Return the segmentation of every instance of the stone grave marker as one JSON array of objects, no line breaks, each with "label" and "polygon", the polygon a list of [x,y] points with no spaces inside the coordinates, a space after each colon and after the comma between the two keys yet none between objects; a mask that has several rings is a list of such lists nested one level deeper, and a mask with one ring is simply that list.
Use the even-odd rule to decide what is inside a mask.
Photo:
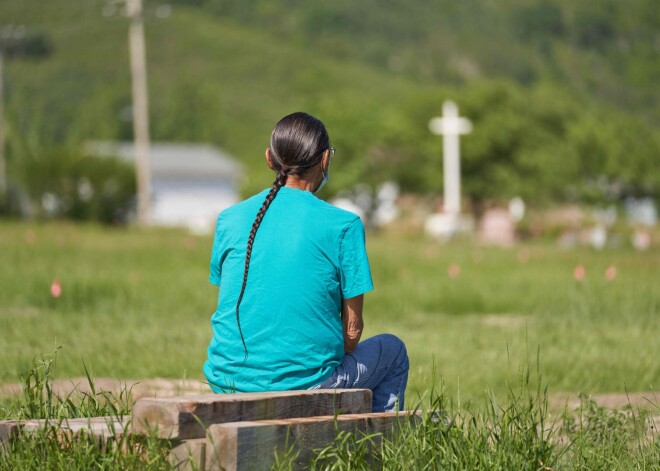
[{"label": "stone grave marker", "polygon": [[494,208],[486,211],[482,217],[479,224],[478,235],[479,241],[485,244],[506,247],[511,247],[515,242],[515,225],[513,220],[509,211],[499,208]]}]

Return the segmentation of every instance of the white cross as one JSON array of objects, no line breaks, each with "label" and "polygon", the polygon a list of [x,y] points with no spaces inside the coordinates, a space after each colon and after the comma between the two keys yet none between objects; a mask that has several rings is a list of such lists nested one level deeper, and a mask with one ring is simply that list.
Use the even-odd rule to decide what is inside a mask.
[{"label": "white cross", "polygon": [[443,116],[434,118],[429,123],[429,128],[434,134],[443,135],[443,153],[444,157],[443,161],[444,175],[444,211],[449,214],[458,215],[460,212],[460,162],[459,135],[471,133],[472,125],[468,119],[459,117],[458,108],[454,101],[446,100],[443,105]]}]

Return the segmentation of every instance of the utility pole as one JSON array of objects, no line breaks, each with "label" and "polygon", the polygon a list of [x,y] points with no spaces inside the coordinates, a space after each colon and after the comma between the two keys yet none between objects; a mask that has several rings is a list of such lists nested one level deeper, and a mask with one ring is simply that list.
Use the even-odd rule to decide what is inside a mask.
[{"label": "utility pole", "polygon": [[149,151],[150,147],[146,58],[142,6],[142,0],[126,0],[127,12],[130,19],[129,36],[129,45],[131,72],[132,87],[134,143],[137,181],[137,221],[139,226],[146,226],[149,221],[151,193],[151,176]]}]

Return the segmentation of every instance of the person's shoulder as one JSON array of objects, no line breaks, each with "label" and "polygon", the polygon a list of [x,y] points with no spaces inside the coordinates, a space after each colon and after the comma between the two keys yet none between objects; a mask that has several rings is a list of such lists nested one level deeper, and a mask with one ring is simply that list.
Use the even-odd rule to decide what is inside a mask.
[{"label": "person's shoulder", "polygon": [[247,215],[254,218],[255,207],[258,208],[262,205],[266,195],[269,190],[267,189],[254,195],[221,211],[217,219],[228,220],[235,218],[241,218]]},{"label": "person's shoulder", "polygon": [[324,217],[330,218],[334,221],[340,224],[345,225],[350,225],[354,223],[362,224],[360,217],[355,213],[335,206],[323,200],[317,199],[319,207],[324,213]]}]

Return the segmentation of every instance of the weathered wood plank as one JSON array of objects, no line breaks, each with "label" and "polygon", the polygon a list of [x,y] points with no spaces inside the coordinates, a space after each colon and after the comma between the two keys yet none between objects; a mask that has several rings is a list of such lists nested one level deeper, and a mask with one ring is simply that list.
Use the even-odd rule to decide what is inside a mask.
[{"label": "weathered wood plank", "polygon": [[20,426],[23,431],[29,433],[36,432],[44,429],[49,426],[55,427],[62,432],[74,434],[81,432],[100,438],[118,438],[124,434],[128,423],[128,418],[121,420],[119,418],[111,416],[101,416],[103,417],[83,418],[76,418],[50,419],[28,420],[20,421]]},{"label": "weathered wood plank", "polygon": [[8,450],[11,440],[19,433],[20,429],[20,424],[16,421],[4,420],[0,422],[0,452]]},{"label": "weathered wood plank", "polygon": [[207,439],[192,439],[174,442],[169,454],[169,463],[178,471],[205,471],[205,464],[206,460],[205,456]]},{"label": "weathered wood plank", "polygon": [[83,418],[43,419],[36,419],[16,421],[0,421],[0,447],[5,449],[9,446],[10,440],[20,433],[33,434],[44,432],[53,434],[53,438],[59,439],[85,436],[93,439],[101,448],[105,448],[110,440],[119,440],[126,432],[128,424],[128,418],[121,420],[117,417],[103,416],[105,417]]},{"label": "weathered wood plank", "polygon": [[[308,466],[314,449],[322,448],[333,442],[338,431],[358,432],[365,435],[379,434],[383,437],[391,437],[394,431],[402,422],[407,420],[416,423],[421,419],[421,412],[400,412],[398,413],[370,413],[320,417],[298,418],[281,420],[248,421],[211,425],[207,433],[206,470],[266,470],[271,468],[275,460],[275,453],[284,453],[290,446],[298,455],[294,463],[296,467],[303,468]],[[373,441],[378,443],[379,437]]]},{"label": "weathered wood plank", "polygon": [[96,436],[122,436],[128,423],[128,417],[122,420],[113,416],[99,416],[101,417],[83,418],[41,419],[34,419],[15,421],[0,421],[0,436],[4,437],[6,433],[10,431],[15,434],[19,429],[29,433],[33,433],[51,426],[61,430],[75,433],[81,431],[88,432]]},{"label": "weathered wood plank", "polygon": [[154,430],[159,438],[178,439],[202,438],[206,436],[206,428],[213,424],[232,422],[319,416],[342,414],[364,413],[371,411],[371,391],[364,389],[339,389],[329,390],[285,391],[281,392],[197,395],[165,398],[143,398],[137,401],[133,408],[132,433],[148,433]]}]

